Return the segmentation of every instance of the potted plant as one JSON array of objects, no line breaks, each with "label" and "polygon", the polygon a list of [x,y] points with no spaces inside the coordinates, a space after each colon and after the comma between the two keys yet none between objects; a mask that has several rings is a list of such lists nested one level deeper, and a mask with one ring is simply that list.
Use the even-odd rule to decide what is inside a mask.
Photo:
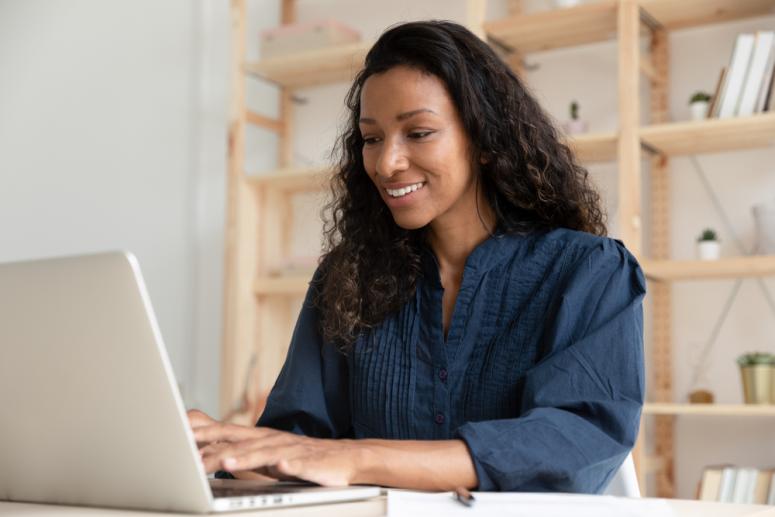
[{"label": "potted plant", "polygon": [[696,91],[691,97],[689,102],[690,106],[692,120],[704,120],[707,116],[709,103],[711,99],[711,95],[703,91]]},{"label": "potted plant", "polygon": [[564,123],[564,128],[567,135],[579,134],[586,132],[588,127],[586,121],[580,119],[578,114],[579,108],[578,102],[574,100],[570,105],[570,117],[572,118]]},{"label": "potted plant", "polygon": [[767,404],[775,401],[772,397],[773,393],[773,369],[775,369],[775,355],[769,353],[755,352],[744,354],[738,357],[737,362],[740,367],[743,386],[744,401],[748,404]]},{"label": "potted plant", "polygon": [[698,243],[697,245],[699,260],[717,260],[720,256],[720,243],[717,238],[717,233],[712,229],[706,228],[697,239]]}]

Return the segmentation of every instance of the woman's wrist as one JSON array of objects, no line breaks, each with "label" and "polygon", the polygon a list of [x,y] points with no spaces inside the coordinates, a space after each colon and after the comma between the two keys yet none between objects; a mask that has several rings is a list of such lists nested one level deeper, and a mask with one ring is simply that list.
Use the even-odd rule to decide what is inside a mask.
[{"label": "woman's wrist", "polygon": [[451,490],[460,486],[473,489],[478,483],[473,461],[463,440],[423,441],[362,439],[364,440],[348,440],[348,454],[351,467],[349,483],[354,484],[389,486],[400,488],[414,488],[428,490]]},{"label": "woman's wrist", "polygon": [[350,461],[353,468],[351,474],[350,484],[368,485],[375,484],[379,484],[378,480],[374,474],[377,461],[377,455],[372,447],[367,440],[348,440]]}]

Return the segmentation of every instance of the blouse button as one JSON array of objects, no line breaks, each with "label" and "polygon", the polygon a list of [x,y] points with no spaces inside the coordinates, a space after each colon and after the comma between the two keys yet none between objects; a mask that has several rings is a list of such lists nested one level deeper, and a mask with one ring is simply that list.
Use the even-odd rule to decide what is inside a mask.
[{"label": "blouse button", "polygon": [[444,423],[445,419],[444,415],[441,413],[437,413],[435,416],[435,422],[440,425]]},{"label": "blouse button", "polygon": [[443,368],[439,371],[439,377],[442,382],[444,382],[447,380],[448,374],[447,370]]}]

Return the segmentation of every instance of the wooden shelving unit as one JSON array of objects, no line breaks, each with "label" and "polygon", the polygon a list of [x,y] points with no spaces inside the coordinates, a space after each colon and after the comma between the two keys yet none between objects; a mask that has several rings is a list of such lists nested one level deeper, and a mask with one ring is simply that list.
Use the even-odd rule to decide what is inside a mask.
[{"label": "wooden shelving unit", "polygon": [[370,42],[361,42],[356,44],[344,45],[301,53],[291,56],[268,59],[255,63],[246,64],[244,69],[247,73],[255,75],[285,87],[294,88],[301,88],[351,80],[360,68],[362,68],[366,53],[371,46]]},{"label": "wooden shelving unit", "polygon": [[309,191],[317,191],[324,190],[328,184],[330,171],[324,168],[288,168],[250,176],[246,181],[256,189],[272,188],[287,194]]},{"label": "wooden shelving unit", "polygon": [[641,128],[640,137],[644,147],[654,152],[670,156],[676,156],[739,150],[764,147],[775,144],[775,113],[768,112],[748,117],[667,123],[654,125]]},{"label": "wooden shelving unit", "polygon": [[666,403],[648,403],[644,405],[643,411],[643,415],[690,416],[733,417],[747,417],[752,416],[771,417],[775,417],[775,405],[730,404],[688,404]]},{"label": "wooden shelving unit", "polygon": [[654,260],[642,259],[641,264],[648,280],[666,282],[693,280],[706,280],[764,276],[775,275],[775,256],[750,256],[727,258],[712,261],[692,260]]},{"label": "wooden shelving unit", "polygon": [[583,163],[612,162],[616,160],[618,139],[616,133],[610,132],[608,133],[597,133],[581,135],[575,135],[567,141],[578,157]]},{"label": "wooden shelving unit", "polygon": [[[617,22],[618,10],[621,0],[601,0],[563,9],[549,10],[526,14],[515,14],[509,18],[484,23],[484,30],[493,41],[523,54],[605,41],[615,41],[617,37]],[[641,7],[640,19],[644,24],[669,30],[675,30],[765,15],[774,13],[771,0],[741,0],[733,2],[726,0],[641,0],[636,3]]]},{"label": "wooden shelving unit", "polygon": [[[466,0],[469,27],[507,55],[506,59],[515,64],[524,54],[605,41],[616,42],[619,125],[616,131],[576,136],[567,140],[582,163],[611,162],[618,163],[618,215],[621,238],[641,262],[650,284],[648,296],[652,309],[650,401],[644,408],[644,418],[654,418],[653,435],[642,435],[635,452],[643,488],[646,474],[655,474],[657,496],[673,496],[673,421],[678,416],[775,416],[773,406],[691,405],[674,403],[672,387],[671,282],[679,281],[775,275],[775,257],[740,257],[711,262],[670,260],[670,157],[774,145],[775,135],[775,112],[745,118],[676,123],[668,119],[669,31],[775,13],[775,0],[601,0],[570,8],[522,14],[519,0],[511,0],[508,18],[484,22],[485,0]],[[272,275],[287,256],[291,197],[297,193],[318,190],[326,184],[326,170],[296,167],[291,158],[293,96],[295,89],[350,80],[361,66],[370,43],[364,42],[251,63],[245,62],[245,0],[232,0],[234,97],[229,132],[229,197],[227,218],[221,401],[222,413],[243,412],[248,422],[280,369],[296,314],[291,311],[291,303],[306,291],[311,273]],[[249,123],[279,134],[279,170],[251,176],[244,171],[245,127]],[[262,79],[279,86],[280,115],[273,119],[248,110],[245,100],[245,79]],[[643,187],[641,161],[650,158],[651,236],[648,249],[643,249],[641,198]],[[282,0],[282,24],[294,21],[295,0]],[[650,92],[649,117],[642,116],[639,96],[642,83]],[[648,53],[641,52],[642,35],[649,39]]]},{"label": "wooden shelving unit", "polygon": [[564,9],[552,10],[528,14],[516,14],[508,18],[484,23],[484,29],[488,37],[499,44],[518,51],[523,54],[615,39],[617,34],[617,20],[618,0],[604,0]]},{"label": "wooden shelving unit", "polygon": [[708,25],[729,21],[767,15],[775,13],[772,0],[682,0],[677,2],[673,0],[640,0],[640,4],[648,14],[652,18],[667,30],[675,30]]}]

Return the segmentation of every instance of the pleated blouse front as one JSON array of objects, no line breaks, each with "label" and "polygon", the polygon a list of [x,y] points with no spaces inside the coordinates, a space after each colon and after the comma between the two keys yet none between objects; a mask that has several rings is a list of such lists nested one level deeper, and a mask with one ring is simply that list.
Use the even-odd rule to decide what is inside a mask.
[{"label": "pleated blouse front", "polygon": [[481,490],[549,490],[579,492],[601,492],[636,440],[643,398],[642,302],[646,286],[639,265],[619,241],[561,229],[527,235],[496,234],[478,246],[467,259],[446,340],[442,323],[442,288],[436,259],[428,249],[423,252],[423,275],[411,300],[375,328],[360,337],[346,356],[323,342],[318,330],[319,314],[312,301],[313,284],[299,316],[286,361],[258,424],[317,437],[332,437],[433,440],[457,438],[465,441],[474,461]]}]

